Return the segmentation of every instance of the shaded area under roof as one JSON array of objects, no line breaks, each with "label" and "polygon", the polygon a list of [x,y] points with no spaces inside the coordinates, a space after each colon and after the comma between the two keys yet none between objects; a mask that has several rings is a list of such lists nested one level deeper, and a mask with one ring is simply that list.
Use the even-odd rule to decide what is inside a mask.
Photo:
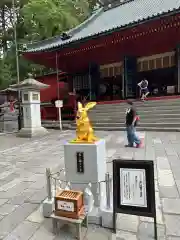
[{"label": "shaded area under roof", "polygon": [[164,14],[170,13],[176,10],[176,11],[180,9],[180,0],[135,0],[130,2],[129,2],[111,9],[104,11],[103,8],[98,9],[92,16],[83,23],[74,29],[71,30],[67,33],[72,36],[68,39],[63,41],[61,37],[57,37],[45,40],[37,43],[27,45],[27,52],[34,52],[43,51],[63,46],[80,40],[89,37],[98,35],[102,33],[105,33],[109,31],[124,27],[130,24],[136,23]]}]

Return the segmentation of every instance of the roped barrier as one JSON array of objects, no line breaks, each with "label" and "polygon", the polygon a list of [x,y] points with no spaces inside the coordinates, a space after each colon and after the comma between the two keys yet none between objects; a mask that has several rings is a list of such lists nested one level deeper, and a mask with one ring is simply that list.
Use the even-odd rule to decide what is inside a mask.
[{"label": "roped barrier", "polygon": [[53,195],[53,189],[55,194],[57,192],[58,184],[59,184],[61,189],[71,188],[71,184],[87,185],[91,184],[95,184],[98,186],[97,189],[97,193],[100,197],[101,195],[101,184],[104,183],[105,183],[106,187],[106,208],[109,209],[110,209],[111,205],[111,201],[112,185],[112,175],[111,177],[109,173],[106,173],[105,179],[104,181],[94,182],[69,182],[65,180],[62,179],[62,172],[64,176],[65,174],[65,170],[63,167],[59,172],[53,173],[51,173],[50,168],[46,168],[46,177],[47,195],[49,200],[52,199]]}]

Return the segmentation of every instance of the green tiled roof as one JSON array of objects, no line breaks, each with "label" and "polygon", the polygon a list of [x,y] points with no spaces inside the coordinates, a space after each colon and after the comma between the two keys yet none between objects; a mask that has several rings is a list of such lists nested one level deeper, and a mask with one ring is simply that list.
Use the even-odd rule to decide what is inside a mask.
[{"label": "green tiled roof", "polygon": [[178,12],[180,9],[180,0],[134,0],[106,11],[102,8],[98,9],[92,16],[83,23],[74,29],[73,29],[68,32],[71,36],[68,40],[62,40],[61,36],[42,41],[37,43],[27,45],[27,52],[34,52],[50,50],[50,49],[62,47],[65,45],[76,42],[80,40],[84,40],[93,36],[97,36],[103,33],[108,34],[108,32],[114,30],[122,28],[127,26],[131,24],[135,24],[156,17],[176,11]]}]

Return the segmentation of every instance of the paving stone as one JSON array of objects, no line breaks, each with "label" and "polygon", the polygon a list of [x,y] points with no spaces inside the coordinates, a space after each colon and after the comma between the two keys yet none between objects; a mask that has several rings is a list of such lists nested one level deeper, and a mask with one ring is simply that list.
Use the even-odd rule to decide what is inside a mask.
[{"label": "paving stone", "polygon": [[5,204],[1,206],[0,207],[0,215],[3,215],[4,216],[9,214],[15,210],[18,206],[19,205],[14,205],[6,203],[7,204]]},{"label": "paving stone", "polygon": [[169,236],[173,236],[180,237],[180,215],[164,215],[166,228],[166,234]]},{"label": "paving stone", "polygon": [[0,191],[7,191],[12,188],[15,187],[19,182],[20,184],[20,180],[21,179],[17,178],[11,181],[6,184],[5,184],[0,187]]},{"label": "paving stone", "polygon": [[0,195],[1,199],[8,199],[14,197],[12,196],[11,195],[9,192],[2,191],[1,190]]},{"label": "paving stone", "polygon": [[153,162],[156,158],[154,148],[152,148],[148,146],[146,149],[145,158],[147,160],[153,160]]},{"label": "paving stone", "polygon": [[[163,219],[163,215],[161,209],[157,208],[156,211],[156,218],[157,224],[163,225],[164,223]],[[146,222],[153,223],[154,221],[154,219],[153,218],[145,217],[141,216],[140,219],[141,222]]]},{"label": "paving stone", "polygon": [[31,222],[40,223],[44,222],[44,218],[42,208],[42,207],[41,205],[38,209],[29,216],[28,216],[27,220]]},{"label": "paving stone", "polygon": [[175,237],[169,236],[171,237],[167,237],[167,240],[180,240],[180,237]]},{"label": "paving stone", "polygon": [[8,201],[8,203],[16,205],[21,205],[27,201],[28,201],[28,200],[31,196],[35,194],[36,190],[32,189],[28,189],[26,190],[22,193],[12,198]]},{"label": "paving stone", "polygon": [[[54,172],[58,171],[60,167],[64,167],[63,146],[64,140],[70,140],[75,136],[74,132],[69,131],[68,133],[59,135],[59,131],[54,131],[52,135],[47,136],[46,138],[26,141],[26,139],[20,140],[14,138],[15,143],[13,148],[2,151],[5,145],[3,140],[0,149],[3,159],[0,164],[4,169],[0,168],[0,190],[7,190],[5,191],[0,191],[0,206],[7,203],[13,205],[20,205],[24,206],[24,202],[33,203],[40,203],[46,196],[45,182],[44,173],[45,168],[51,166]],[[127,159],[134,157],[134,159],[145,159],[154,161],[156,201],[157,221],[160,224],[164,223],[164,219],[162,215],[161,197],[172,200],[180,198],[180,190],[179,167],[180,159],[177,157],[180,152],[179,144],[180,140],[180,133],[158,133],[158,138],[156,133],[150,132],[146,133],[145,144],[144,148],[140,149],[125,149],[124,146],[126,139],[125,133],[119,132],[97,132],[97,136],[105,137],[107,143],[106,146],[109,156],[109,160],[118,157],[124,157]],[[62,229],[61,234],[56,237],[52,234],[52,230],[51,221],[44,221],[40,210],[33,209],[30,213],[25,214],[23,208],[22,213],[17,212],[18,208],[2,219],[0,225],[0,235],[4,236],[7,232],[10,233],[25,220],[31,223],[38,224],[42,224],[40,228],[33,234],[32,239],[54,240],[55,237],[57,240],[74,239],[73,235],[68,235]],[[134,217],[118,218],[117,224],[122,236],[125,234],[125,238],[136,236],[139,223],[139,217]],[[105,240],[103,231],[96,228],[89,228],[93,233],[87,239],[101,239]],[[150,231],[151,228],[148,224],[149,234],[145,235],[141,235],[141,240],[152,240],[152,235]],[[175,204],[171,204],[171,209],[164,203],[163,207],[167,208],[167,212],[175,213]],[[179,224],[175,214],[171,216],[170,222],[173,226]],[[152,219],[148,218],[140,217],[141,223],[153,224]],[[12,142],[12,138],[6,137],[6,143]],[[112,171],[112,164],[108,164],[108,171]],[[162,233],[157,240],[165,240]],[[16,179],[22,181],[15,186],[12,185],[16,183]],[[20,216],[21,222],[17,221],[17,216]],[[22,146],[17,145],[24,142]],[[13,212],[16,212],[16,217],[14,216]],[[0,213],[0,219],[3,217]],[[133,231],[129,233],[126,231]]]},{"label": "paving stone", "polygon": [[172,172],[171,170],[158,170],[158,177],[159,175],[158,180],[160,186],[169,187],[171,187],[175,185],[175,183]]},{"label": "paving stone", "polygon": [[[139,240],[142,240],[150,238],[154,238],[154,223],[141,222],[139,226],[138,237],[139,235]],[[157,227],[158,239],[163,238],[165,238],[165,227],[166,226],[157,224]]]},{"label": "paving stone", "polygon": [[160,157],[165,158],[167,156],[165,151],[164,147],[160,146],[160,147],[155,146],[155,153],[156,157]]},{"label": "paving stone", "polygon": [[169,187],[165,186],[167,187],[163,186],[159,186],[159,193],[161,198],[179,198],[179,195],[178,190],[176,186],[176,185]]},{"label": "paving stone", "polygon": [[[116,236],[109,231],[108,229],[104,229],[98,226],[90,225],[88,229],[88,231],[86,228],[82,228],[82,237],[83,239],[92,240],[96,239],[101,240],[116,240]],[[58,235],[56,236],[54,240],[75,240],[76,233],[75,226],[65,225],[63,225],[60,229],[60,231]]]},{"label": "paving stone", "polygon": [[4,173],[6,174],[3,176],[1,174],[0,179],[7,183],[15,179],[20,177],[20,175],[15,173],[8,174],[11,172],[12,172],[14,171],[9,171]]},{"label": "paving stone", "polygon": [[[10,175],[14,174],[12,169],[10,169],[6,171],[6,170],[4,172],[0,173],[0,180],[6,182],[5,180],[6,180],[7,177],[9,177]],[[7,157],[6,157],[6,161],[7,161]],[[9,181],[13,180],[14,178]],[[8,181],[7,182],[8,182]]]},{"label": "paving stone", "polygon": [[[8,199],[0,199],[0,206],[6,203],[7,201],[8,203]],[[0,196],[1,198],[1,194]]]},{"label": "paving stone", "polygon": [[19,224],[23,221],[36,209],[38,205],[36,204],[32,204],[26,203],[16,208],[13,212],[2,219],[0,223],[0,239],[6,236],[11,233],[11,231],[15,229],[18,225]]},{"label": "paving stone", "polygon": [[170,166],[169,161],[167,157],[158,157],[156,158],[157,164],[158,169],[163,170],[170,170],[171,169]]},{"label": "paving stone", "polygon": [[42,225],[40,227],[33,235],[30,239],[31,240],[54,240],[55,238],[55,236],[53,232],[52,225],[52,220],[50,219],[46,219]]},{"label": "paving stone", "polygon": [[9,199],[14,197],[18,195],[24,191],[29,185],[29,183],[25,182],[23,182],[17,185],[5,192],[6,191],[0,192],[1,199],[2,198],[7,198]]},{"label": "paving stone", "polygon": [[139,160],[144,160],[145,158],[145,150],[143,149],[137,149],[140,151],[134,152],[134,159]]},{"label": "paving stone", "polygon": [[180,180],[177,180],[175,181],[176,183],[176,185],[180,196]]},{"label": "paving stone", "polygon": [[9,234],[4,240],[22,240],[29,239],[35,232],[39,227],[40,225],[38,223],[34,223],[26,221],[25,221],[22,223]]},{"label": "paving stone", "polygon": [[165,213],[174,214],[180,214],[180,199],[162,199],[163,212]]},{"label": "paving stone", "polygon": [[100,226],[93,226],[93,225],[89,227],[87,232],[86,234],[86,229],[84,229],[84,234],[83,234],[85,239],[87,238],[88,240],[92,240],[96,239],[101,240],[111,240],[112,238],[112,232],[107,229],[99,227]]},{"label": "paving stone", "polygon": [[180,180],[180,173],[178,167],[177,169],[177,165],[176,167],[172,166],[173,175],[175,180]]},{"label": "paving stone", "polygon": [[134,234],[129,232],[119,231],[118,231],[116,235],[116,240],[137,240],[137,236]]},{"label": "paving stone", "polygon": [[40,204],[47,196],[47,192],[46,188],[43,188],[43,189],[36,191],[36,193],[30,197],[27,201],[27,202]]},{"label": "paving stone", "polygon": [[148,217],[140,216],[140,221],[142,222],[146,222],[153,223],[154,222],[153,218]]},{"label": "paving stone", "polygon": [[44,176],[36,182],[32,183],[29,187],[31,189],[40,189],[44,188],[46,184],[45,181],[45,176]]},{"label": "paving stone", "polygon": [[114,149],[108,149],[106,155],[107,157],[111,157],[116,153],[116,149],[112,148]]},{"label": "paving stone", "polygon": [[[37,182],[42,178],[42,174],[34,174],[30,173],[30,176],[26,176],[27,174],[24,175],[24,177],[26,177],[28,181],[33,182]],[[45,177],[44,175],[43,177]]]},{"label": "paving stone", "polygon": [[155,138],[154,140],[153,138],[153,143],[156,144],[162,144],[162,142],[160,138]]},{"label": "paving stone", "polygon": [[178,156],[176,151],[173,149],[171,145],[170,146],[165,148],[166,154],[168,155],[168,159],[170,157],[174,157]]},{"label": "paving stone", "polygon": [[177,156],[168,156],[169,161],[171,166],[174,167],[179,167],[180,161],[179,157]]},{"label": "paving stone", "polygon": [[133,232],[137,232],[139,223],[139,218],[138,216],[130,215],[121,214],[117,214],[117,221],[116,225],[118,230],[129,231]]}]

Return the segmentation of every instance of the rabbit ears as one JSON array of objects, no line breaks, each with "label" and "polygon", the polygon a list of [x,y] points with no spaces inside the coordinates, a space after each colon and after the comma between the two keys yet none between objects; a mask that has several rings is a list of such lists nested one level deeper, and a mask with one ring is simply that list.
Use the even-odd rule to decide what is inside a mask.
[{"label": "rabbit ears", "polygon": [[[86,111],[87,111],[92,108],[98,103],[95,102],[90,102],[86,104],[84,108]],[[79,101],[78,103],[78,109],[80,112],[83,108],[83,106]]]},{"label": "rabbit ears", "polygon": [[87,111],[92,108],[98,103],[95,102],[90,102],[85,105],[85,110]]}]

